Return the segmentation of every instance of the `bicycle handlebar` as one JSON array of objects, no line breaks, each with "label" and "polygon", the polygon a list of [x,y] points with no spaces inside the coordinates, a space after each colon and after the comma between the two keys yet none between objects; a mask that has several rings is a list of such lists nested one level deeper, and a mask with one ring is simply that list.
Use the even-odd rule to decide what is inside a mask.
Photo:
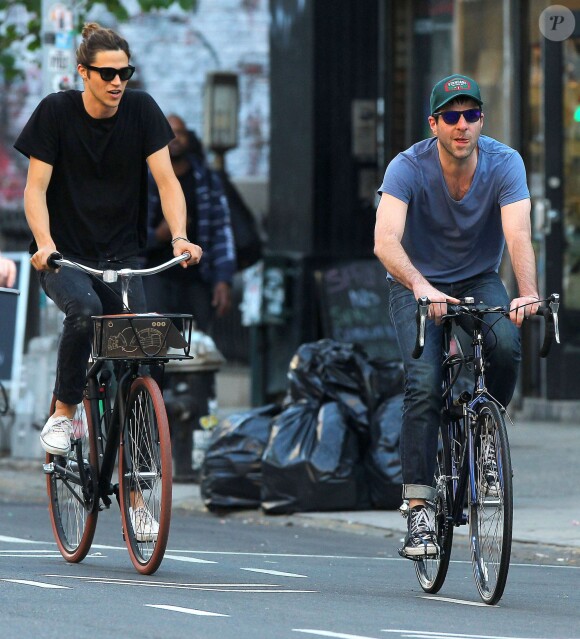
[{"label": "bicycle handlebar", "polygon": [[[559,300],[559,294],[554,293],[544,300],[549,305],[538,308],[536,315],[544,317],[544,338],[539,355],[543,358],[547,357],[550,350],[553,339],[560,343],[558,318]],[[489,307],[479,304],[475,304],[473,298],[465,298],[460,305],[447,304],[447,312],[441,319],[445,320],[460,315],[480,316],[494,313],[509,316],[510,308],[505,306]],[[427,297],[421,297],[417,302],[416,320],[417,326],[417,333],[415,345],[412,354],[413,359],[419,359],[424,349],[426,321],[428,313],[428,307],[431,302]]]},{"label": "bicycle handlebar", "polygon": [[129,283],[132,276],[137,275],[143,276],[156,274],[186,260],[191,259],[191,254],[187,251],[182,254],[162,264],[155,267],[144,269],[137,269],[125,268],[117,270],[111,269],[100,270],[80,264],[67,259],[57,252],[52,253],[48,258],[47,263],[49,267],[55,269],[64,266],[79,270],[94,276],[102,277],[104,283],[109,284],[114,283],[121,279],[121,299],[124,307],[129,312],[129,301],[128,297]]},{"label": "bicycle handlebar", "polygon": [[49,267],[55,269],[65,266],[86,272],[93,275],[102,276],[104,281],[108,283],[116,282],[119,276],[124,277],[130,277],[134,275],[152,275],[158,273],[186,260],[190,259],[191,254],[186,252],[158,266],[144,269],[136,269],[126,268],[117,270],[109,269],[101,270],[86,266],[64,258],[61,253],[55,252],[50,255],[47,261]]}]

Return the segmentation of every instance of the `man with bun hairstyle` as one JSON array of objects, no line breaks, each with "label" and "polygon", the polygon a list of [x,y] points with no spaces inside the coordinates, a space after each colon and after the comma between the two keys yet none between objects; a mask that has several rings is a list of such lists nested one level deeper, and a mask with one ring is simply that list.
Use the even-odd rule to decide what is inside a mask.
[{"label": "man with bun hairstyle", "polygon": [[[186,268],[201,261],[202,249],[187,239],[185,198],[171,164],[167,145],[174,136],[165,117],[152,97],[143,91],[127,89],[127,84],[134,72],[128,43],[114,31],[89,22],[82,30],[82,41],[77,51],[77,70],[83,82],[83,90],[69,90],[48,95],[40,102],[13,146],[30,159],[24,198],[25,214],[34,239],[30,248],[32,265],[38,271],[41,287],[65,314],[58,354],[55,388],[56,408],[39,435],[43,448],[51,454],[64,455],[70,450],[71,420],[82,397],[92,331],[91,316],[123,312],[121,301],[101,283],[74,269],[51,270],[46,260],[56,251],[80,263],[100,269],[119,269],[138,266],[138,256],[145,247],[147,234],[147,196],[148,166],[158,187],[164,215],[171,233],[174,256],[189,252],[192,257],[181,265]],[[129,294],[131,309],[137,312],[145,311],[145,299],[141,279],[133,277]]]},{"label": "man with bun hairstyle", "polygon": [[[485,337],[485,352],[489,367],[489,391],[504,407],[509,404],[515,388],[521,355],[518,329],[524,319],[539,308],[535,258],[531,240],[530,201],[523,161],[517,151],[481,133],[484,119],[480,89],[474,79],[456,73],[437,82],[431,92],[429,124],[434,137],[418,143],[396,156],[387,167],[381,188],[375,231],[375,253],[387,270],[390,289],[390,313],[397,335],[405,370],[405,394],[400,448],[403,478],[403,498],[409,501],[408,533],[399,554],[411,559],[437,555],[433,502],[436,493],[433,485],[441,407],[441,316],[446,313],[447,302],[458,303],[458,298],[472,297],[488,306],[510,305],[510,318],[499,319]],[[418,361],[410,357],[415,344],[417,299],[424,296],[431,301],[423,355]],[[498,273],[503,251],[507,245],[519,292],[511,302]]]}]

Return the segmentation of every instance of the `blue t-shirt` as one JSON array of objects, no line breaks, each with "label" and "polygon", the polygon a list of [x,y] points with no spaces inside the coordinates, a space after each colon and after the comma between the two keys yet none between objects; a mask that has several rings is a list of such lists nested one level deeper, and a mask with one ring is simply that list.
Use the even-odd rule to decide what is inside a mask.
[{"label": "blue t-shirt", "polygon": [[522,158],[517,151],[487,136],[481,136],[478,143],[479,151],[477,166],[472,183],[466,195],[459,201],[454,200],[449,194],[440,164],[436,137],[421,141],[398,155],[389,163],[379,192],[389,194],[408,204],[406,223],[401,244],[413,264],[426,279],[434,283],[454,283],[478,275],[498,270],[505,243],[502,227],[500,208],[504,206],[530,197]]}]

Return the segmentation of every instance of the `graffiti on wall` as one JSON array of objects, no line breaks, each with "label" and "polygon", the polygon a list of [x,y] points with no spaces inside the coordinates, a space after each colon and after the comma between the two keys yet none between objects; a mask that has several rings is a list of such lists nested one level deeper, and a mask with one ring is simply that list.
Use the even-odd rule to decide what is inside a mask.
[{"label": "graffiti on wall", "polygon": [[[119,31],[130,43],[133,61],[137,69],[135,85],[151,93],[165,113],[177,113],[184,118],[188,126],[200,134],[203,130],[203,93],[206,74],[213,71],[232,71],[238,74],[240,91],[239,132],[239,146],[226,155],[227,170],[233,178],[249,176],[267,178],[269,151],[269,9],[267,0],[200,0],[198,11],[194,13],[183,12],[176,4],[169,10],[146,15],[135,10],[129,21],[119,24],[101,8],[89,17]],[[0,211],[20,207],[27,165],[12,149],[13,142],[43,95],[43,79],[38,62],[27,64],[25,78],[4,86],[0,96]]]}]

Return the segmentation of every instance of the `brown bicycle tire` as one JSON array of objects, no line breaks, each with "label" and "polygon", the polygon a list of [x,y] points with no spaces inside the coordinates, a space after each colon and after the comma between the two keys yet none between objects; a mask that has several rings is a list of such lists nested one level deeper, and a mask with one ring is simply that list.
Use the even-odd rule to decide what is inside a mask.
[{"label": "brown bicycle tire", "polygon": [[[120,437],[119,466],[119,493],[125,542],[133,565],[139,573],[149,575],[157,570],[163,558],[168,540],[171,516],[172,486],[172,461],[170,431],[164,402],[159,386],[151,377],[145,376],[134,379],[130,389],[125,420]],[[136,499],[135,495],[139,495],[158,523],[159,529],[156,540],[139,541],[130,517],[131,498]],[[137,427],[144,418],[145,411],[148,421],[139,433]],[[150,466],[148,456],[151,451],[156,458]],[[133,469],[138,465],[143,466],[137,472]],[[142,438],[151,436],[145,443]]]},{"label": "brown bicycle tire", "polygon": [[[74,498],[69,501],[80,517],[74,517],[69,521],[64,508],[64,497],[68,494],[63,489],[64,483],[56,474],[46,475],[47,492],[49,499],[48,509],[54,537],[59,551],[66,561],[72,563],[77,563],[83,560],[89,551],[94,537],[98,515],[98,503],[96,475],[98,456],[96,441],[96,433],[92,418],[90,402],[85,397],[79,407],[83,409],[86,416],[89,453],[89,459],[93,480],[93,502],[91,510],[81,509],[81,505]],[[46,462],[51,463],[55,461],[55,455],[46,453]],[[55,399],[54,396],[50,407],[50,415],[54,413]]]}]

